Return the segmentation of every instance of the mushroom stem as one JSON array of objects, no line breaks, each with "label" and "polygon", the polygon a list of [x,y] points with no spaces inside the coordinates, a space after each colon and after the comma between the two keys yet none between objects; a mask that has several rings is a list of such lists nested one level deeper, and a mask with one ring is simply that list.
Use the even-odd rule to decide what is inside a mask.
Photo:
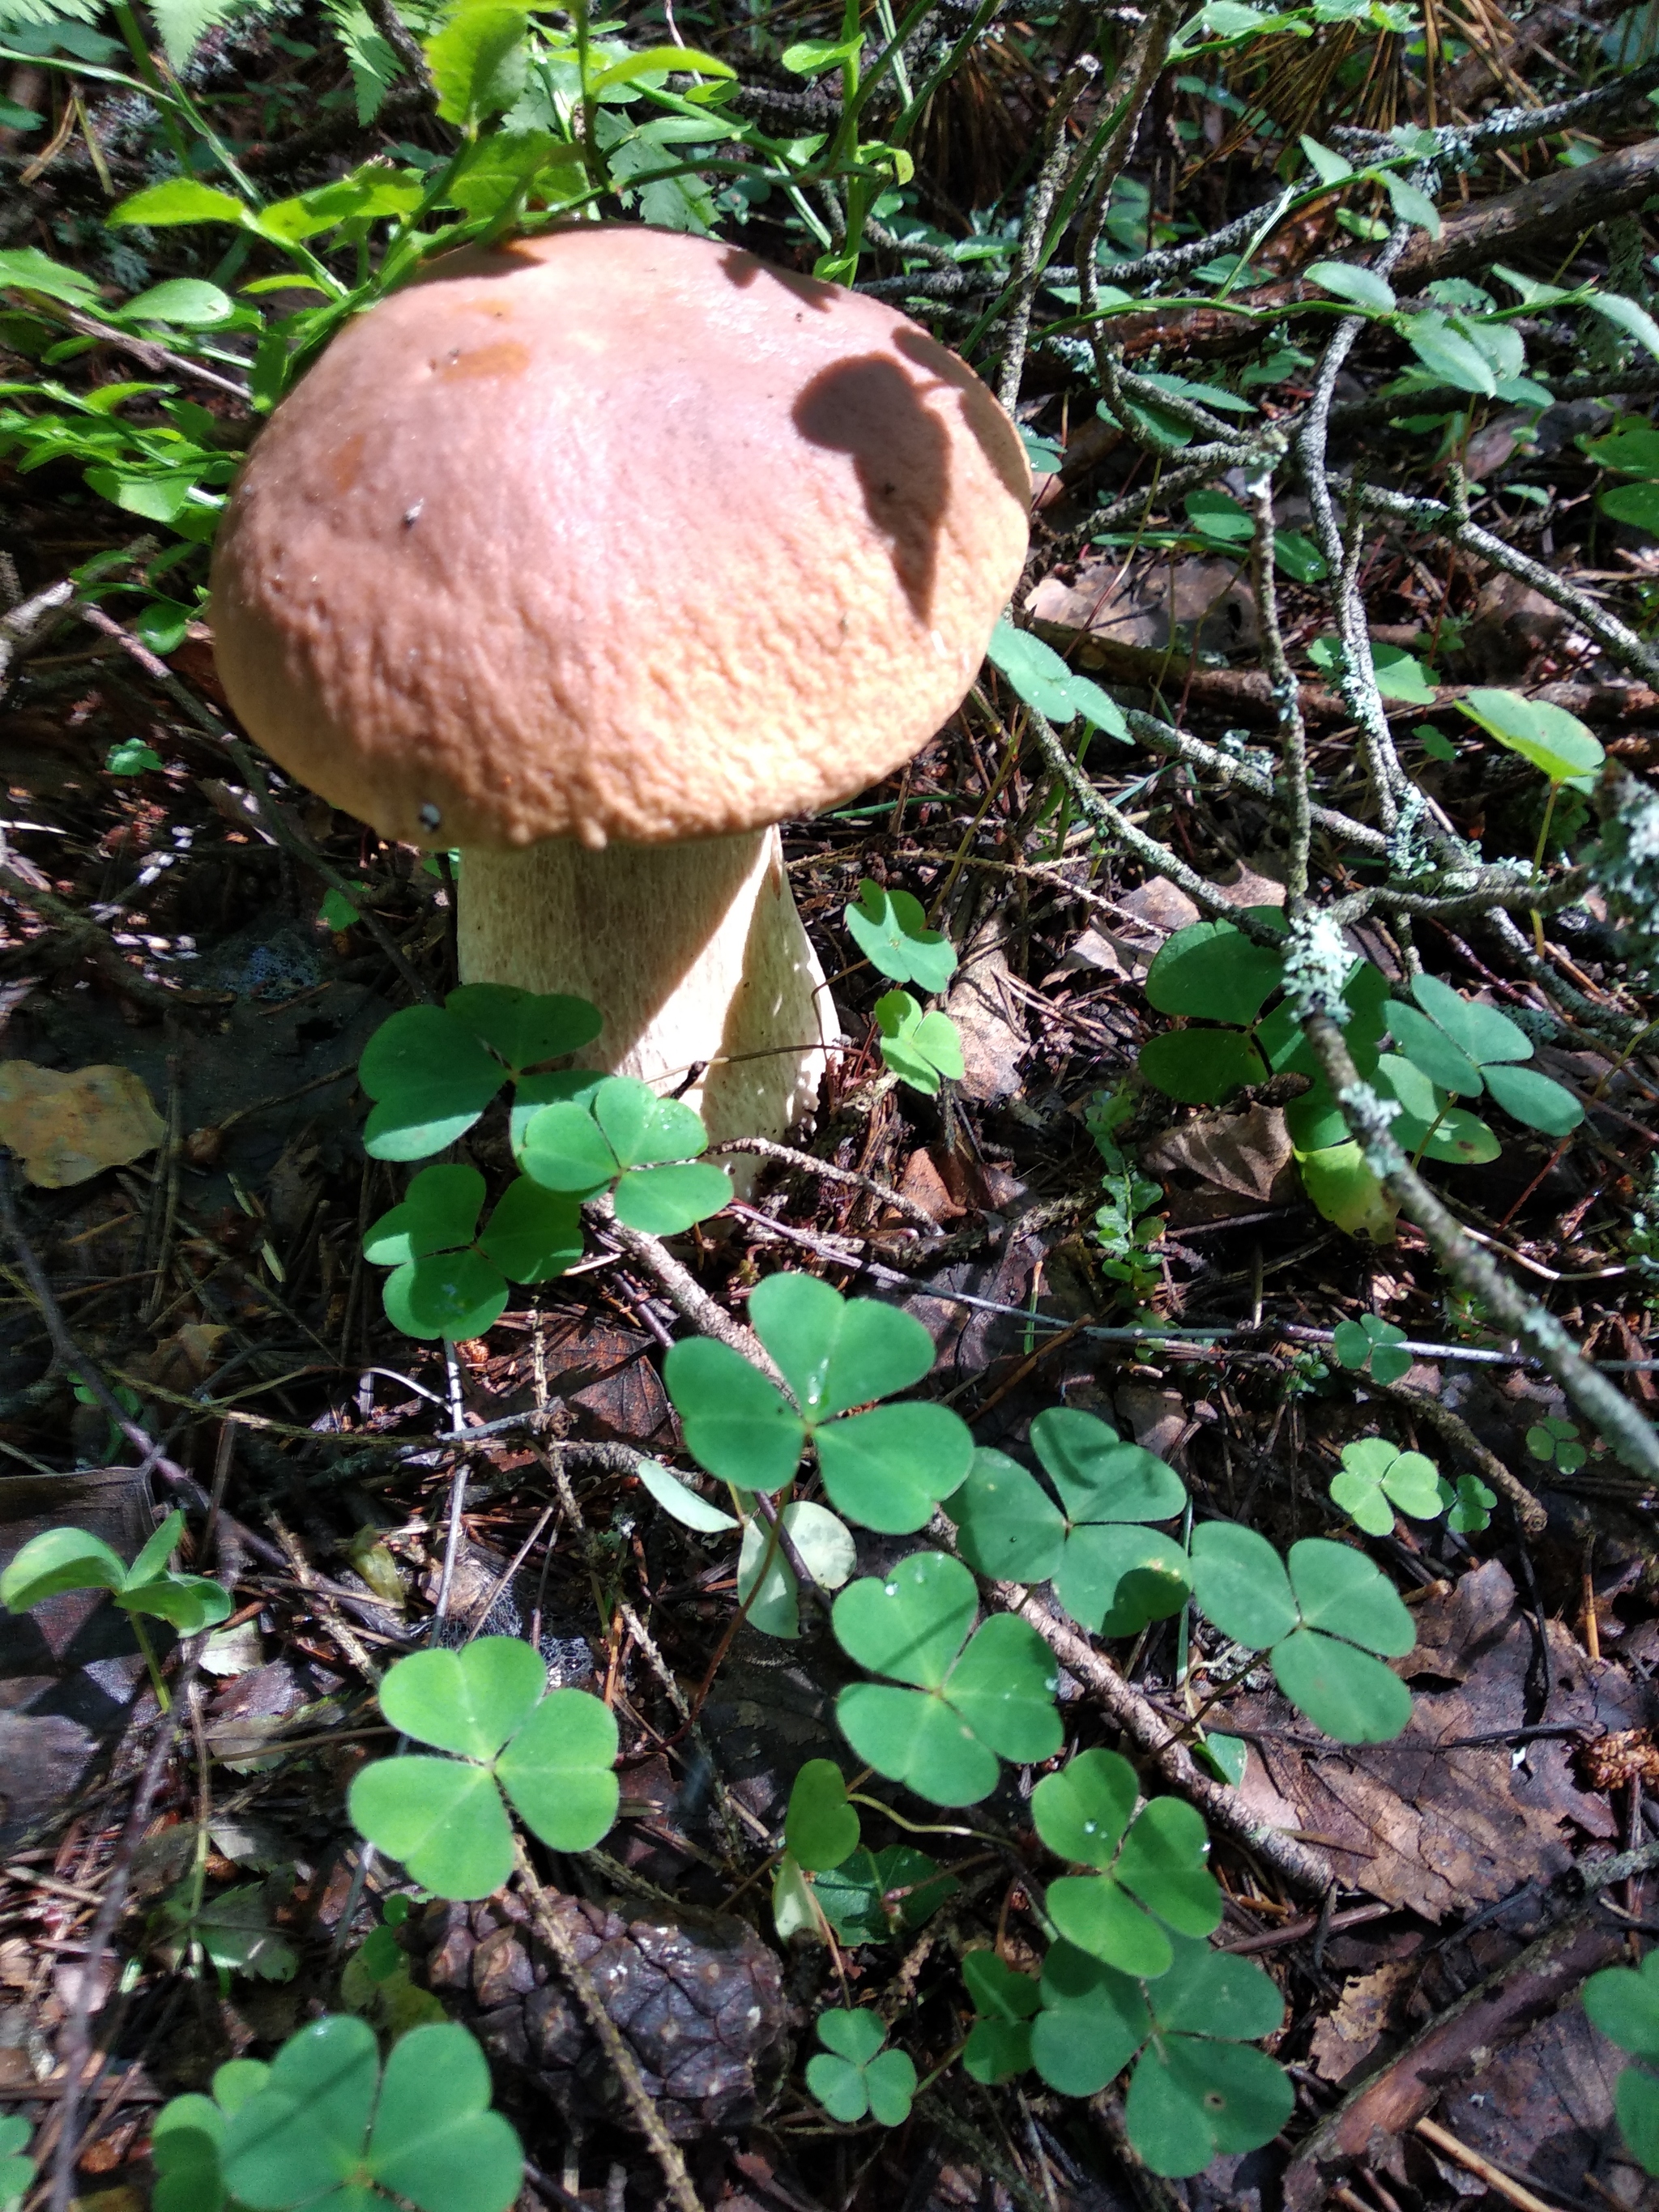
[{"label": "mushroom stem", "polygon": [[739,1135],[781,1138],[815,1101],[827,1052],[839,1028],[819,963],[794,906],[775,826],[741,835],[665,846],[610,845],[598,851],[561,838],[517,850],[466,849],[459,872],[459,946],[462,978],[583,996],[599,1007],[605,1023],[590,1062],[674,1091],[685,1073],[708,1061],[707,1073],[681,1095],[702,1115],[713,1143]]}]

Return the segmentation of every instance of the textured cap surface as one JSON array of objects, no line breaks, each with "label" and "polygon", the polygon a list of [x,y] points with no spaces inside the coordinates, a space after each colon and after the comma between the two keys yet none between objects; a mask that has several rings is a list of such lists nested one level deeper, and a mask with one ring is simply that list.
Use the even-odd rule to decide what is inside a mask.
[{"label": "textured cap surface", "polygon": [[238,483],[214,555],[215,647],[228,696],[252,733],[295,777],[392,838],[430,845],[514,846],[556,836],[648,843],[730,834],[836,802],[893,770],[941,726],[965,694],[1026,552],[1030,472],[1012,424],[973,372],[897,311],[710,240],[629,226],[588,225],[450,258],[348,326],[264,428]]}]

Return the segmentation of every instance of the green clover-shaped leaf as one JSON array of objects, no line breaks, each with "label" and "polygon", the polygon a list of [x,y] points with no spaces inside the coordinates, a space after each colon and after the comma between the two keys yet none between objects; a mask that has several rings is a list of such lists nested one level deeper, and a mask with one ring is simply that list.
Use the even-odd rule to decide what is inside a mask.
[{"label": "green clover-shaped leaf", "polygon": [[752,1324],[796,1397],[796,1407],[734,1351],[711,1340],[684,1340],[670,1349],[663,1370],[669,1393],[681,1419],[687,1449],[707,1471],[745,1489],[774,1492],[793,1476],[808,1438],[814,1443],[826,1493],[838,1511],[856,1522],[887,1533],[908,1533],[926,1525],[936,1503],[958,1487],[967,1473],[974,1446],[966,1424],[948,1408],[929,1404],[884,1405],[860,1413],[848,1410],[920,1381],[933,1364],[933,1340],[915,1318],[875,1301],[845,1300],[828,1285],[799,1273],[781,1273],[761,1283],[749,1302]]},{"label": "green clover-shaped leaf", "polygon": [[483,1334],[506,1310],[508,1279],[535,1283],[561,1275],[580,1256],[583,1246],[579,1200],[544,1189],[521,1176],[507,1187],[481,1236],[477,1230],[486,1190],[483,1176],[471,1165],[447,1164],[422,1170],[413,1177],[403,1202],[378,1218],[365,1234],[364,1252],[370,1262],[393,1269],[382,1290],[383,1304],[394,1326],[410,1337],[459,1340]]},{"label": "green clover-shaped leaf", "polygon": [[1639,1969],[1613,1968],[1596,1972],[1585,1982],[1583,1995],[1584,2008],[1594,2026],[1620,2048],[1642,2063],[1625,2069],[1615,2087],[1615,2108],[1621,2133],[1632,2154],[1650,2174],[1659,2174],[1659,2076],[1648,2069],[1659,2062],[1659,1952],[1650,1951]]},{"label": "green clover-shaped leaf", "polygon": [[1058,1679],[1047,1647],[1027,1624],[1006,1614],[994,1616],[969,1635],[977,1606],[977,1589],[969,1569],[950,1555],[924,1552],[899,1563],[885,1578],[868,1577],[851,1584],[835,1601],[832,1626],[850,1656],[890,1683],[858,1683],[841,1692],[836,1714],[843,1733],[861,1760],[940,1805],[977,1802],[996,1787],[1000,1757],[1024,1764],[1054,1756],[1063,1737],[1053,1698]]},{"label": "green clover-shaped leaf", "polygon": [[1037,1783],[1030,1800],[1033,1820],[1042,1839],[1061,1858],[1099,1869],[1092,1876],[1065,1876],[1050,1884],[1047,1902],[1055,1926],[1066,1941],[1124,1972],[1142,1977],[1158,1977],[1169,1969],[1174,1957],[1169,1929],[1195,1937],[1209,1934],[1220,1923],[1222,1894],[1207,1867],[1208,1841],[1203,1818],[1183,1801],[1167,1796],[1153,1800],[1136,1814],[1139,1781],[1129,1762],[1113,1752],[1091,1749]]},{"label": "green clover-shaped leaf", "polygon": [[1497,1500],[1497,1494],[1476,1476],[1465,1474],[1456,1482],[1454,1502],[1447,1511],[1448,1526],[1461,1534],[1480,1534],[1489,1524]]},{"label": "green clover-shaped leaf", "polygon": [[1249,2043],[1279,2027],[1284,2002],[1272,1979],[1255,1963],[1177,1936],[1168,1972],[1148,1984],[1133,1980],[1066,1943],[1056,1944],[1044,1961],[1041,2009],[1031,2027],[1032,2063],[1049,2086],[1074,2097],[1095,2094],[1135,2061],[1124,2114],[1131,2142],[1149,2168],[1177,2179],[1202,2172],[1219,2152],[1242,2153],[1272,2140],[1295,2108],[1293,2092],[1283,2069]]},{"label": "green clover-shaped leaf", "polygon": [[1042,2002],[1041,1985],[1031,1976],[1014,1971],[990,1948],[969,1952],[963,1960],[963,1978],[977,2014],[963,2053],[964,2070],[975,2080],[988,2085],[1008,2080],[1028,2069],[1031,2063],[1031,2022]]},{"label": "green clover-shaped leaf", "polygon": [[913,982],[932,995],[943,991],[957,966],[956,951],[947,938],[927,927],[925,912],[918,901],[907,891],[885,890],[867,878],[860,881],[858,901],[844,909],[848,933],[879,973],[899,983]]},{"label": "green clover-shaped leaf", "polygon": [[1030,632],[1016,628],[1006,615],[1000,620],[987,647],[987,656],[1024,701],[1057,725],[1067,725],[1080,714],[1094,726],[1121,741],[1129,741],[1130,732],[1122,709],[1096,682],[1072,668],[1056,651]]},{"label": "green clover-shaped leaf", "polygon": [[1266,1081],[1268,1069],[1255,1042],[1242,1030],[1206,1027],[1164,1032],[1151,1038],[1140,1051],[1136,1063],[1139,1073],[1153,1087],[1182,1103],[1219,1103],[1237,1090]]},{"label": "green clover-shaped leaf", "polygon": [[1502,1146],[1488,1125],[1467,1109],[1453,1104],[1450,1094],[1434,1082],[1413,1060],[1395,1053],[1384,1053],[1377,1060],[1374,1079],[1380,1093],[1396,1101],[1400,1109],[1391,1122],[1391,1132],[1402,1146],[1431,1158],[1466,1165],[1482,1164],[1499,1157]]},{"label": "green clover-shaped leaf", "polygon": [[450,994],[444,1007],[408,1007],[392,1016],[371,1037],[360,1061],[359,1079],[374,1103],[365,1128],[365,1148],[374,1158],[410,1161],[441,1150],[474,1124],[506,1082],[532,1067],[578,1049],[599,1034],[599,1015],[587,1002],[571,998],[536,994],[499,985],[464,985]]},{"label": "green clover-shaped leaf", "polygon": [[1411,1355],[1396,1348],[1405,1341],[1404,1331],[1373,1313],[1365,1313],[1355,1320],[1340,1322],[1334,1332],[1334,1351],[1343,1367],[1370,1373],[1376,1382],[1384,1384],[1399,1381],[1410,1370]]},{"label": "green clover-shaped leaf", "polygon": [[0,2207],[8,2209],[18,2203],[32,2185],[35,2172],[34,2162],[22,2154],[30,2137],[30,2126],[27,2118],[13,2114],[0,2119]]},{"label": "green clover-shaped leaf", "polygon": [[873,1009],[883,1058],[889,1068],[909,1086],[928,1096],[937,1096],[943,1079],[962,1080],[964,1071],[960,1031],[948,1015],[937,1010],[925,1013],[913,997],[902,990],[891,991],[878,1000]]},{"label": "green clover-shaped leaf", "polygon": [[826,2049],[809,2060],[805,2069],[808,2087],[833,2119],[851,2124],[870,2115],[884,2126],[899,2126],[908,2118],[917,2079],[913,2063],[904,2051],[884,2049],[885,2033],[873,2012],[846,2010],[821,2014],[817,2023],[817,2036]]},{"label": "green clover-shaped leaf", "polygon": [[1145,1524],[1170,1519],[1186,1506],[1186,1489],[1173,1469],[1139,1446],[1122,1441],[1103,1421],[1079,1409],[1047,1409],[1032,1423],[1031,1444],[1060,1495],[1059,1510],[1031,1476],[1000,1452],[977,1450],[968,1480],[949,1503],[962,1554],[981,1574],[1033,1583],[1051,1578],[1069,1614],[1091,1630],[1112,1637],[1134,1634],[1151,1621],[1176,1613],[1190,1590],[1184,1553],[1178,1543]]},{"label": "green clover-shaped leaf", "polygon": [[1605,757],[1601,744],[1577,717],[1554,703],[1503,690],[1473,689],[1455,702],[1459,709],[1506,748],[1522,756],[1555,784],[1596,775]]},{"label": "green clover-shaped leaf", "polygon": [[1442,1478],[1433,1462],[1419,1453],[1403,1451],[1386,1438],[1373,1437],[1352,1441],[1341,1449],[1342,1469],[1331,1481],[1331,1499],[1367,1534],[1382,1536],[1392,1532],[1395,1509],[1413,1518],[1426,1521],[1438,1518],[1454,1502],[1455,1492]]},{"label": "green clover-shaped leaf", "polygon": [[613,1768],[618,1743],[615,1719],[599,1699],[575,1690],[545,1691],[546,1666],[530,1645],[511,1638],[489,1636],[459,1651],[441,1649],[418,1653],[392,1667],[380,1686],[380,1708],[391,1726],[453,1757],[395,1756],[360,1770],[350,1788],[348,1811],[361,1832],[439,1896],[471,1899],[489,1895],[507,1880],[513,1863],[512,1838],[501,1791],[535,1834],[556,1850],[590,1849],[613,1825],[619,1796]]},{"label": "green clover-shaped leaf", "polygon": [[[1416,1006],[1392,1001],[1388,1009],[1389,1024],[1401,1054],[1438,1092],[1474,1097],[1484,1089],[1511,1116],[1549,1135],[1568,1135],[1583,1119],[1583,1107],[1570,1091],[1535,1071],[1512,1064],[1532,1057],[1533,1042],[1516,1024],[1495,1008],[1462,996],[1437,978],[1420,974],[1412,981]],[[1407,1095],[1394,1066],[1386,1068],[1390,1085],[1406,1109],[1407,1120],[1395,1125],[1401,1142],[1411,1146],[1421,1141],[1408,1125],[1430,1119],[1425,1101]],[[1431,1157],[1449,1157],[1431,1146]]]},{"label": "green clover-shaped leaf", "polygon": [[1224,1635],[1248,1647],[1266,1650],[1280,1689],[1311,1721],[1340,1741],[1383,1741],[1400,1735],[1411,1717],[1411,1694],[1404,1683],[1375,1656],[1402,1656],[1414,1647],[1415,1632],[1411,1615],[1382,1572],[1362,1553],[1324,1539],[1306,1539],[1291,1547],[1287,1566],[1265,1537],[1237,1524],[1212,1520],[1194,1529],[1190,1550],[1194,1595],[1202,1610]]},{"label": "green clover-shaped leaf", "polygon": [[660,1097],[647,1085],[630,1078],[611,1077],[599,1083],[586,1107],[567,1100],[548,1105],[525,1123],[520,1161],[526,1176],[550,1190],[586,1198],[611,1188],[619,1221],[653,1236],[675,1236],[720,1210],[731,1200],[732,1186],[727,1172],[695,1158],[707,1148],[707,1131],[699,1115],[681,1102]]},{"label": "green clover-shaped leaf", "polygon": [[[738,1597],[750,1625],[764,1633],[791,1641],[799,1634],[799,1589],[793,1561],[760,1516],[755,1515],[744,1525],[738,1569]],[[794,1500],[785,1506],[780,1519],[792,1551],[821,1590],[836,1590],[845,1584],[857,1564],[855,1541],[840,1517],[812,1501]]]},{"label": "green clover-shaped leaf", "polygon": [[521,2185],[522,2154],[514,2128],[489,2108],[491,2081],[483,2051],[465,2029],[450,2023],[420,2026],[398,2041],[381,2071],[374,2033],[363,2020],[325,2015],[289,2039],[269,2068],[236,2062],[215,2075],[215,2099],[179,2099],[157,2118],[158,2202],[166,2212],[215,2212],[226,2197],[251,2212],[292,2212],[326,2204],[330,2212],[374,2212],[391,2197],[406,2199],[424,2212],[505,2212]]}]

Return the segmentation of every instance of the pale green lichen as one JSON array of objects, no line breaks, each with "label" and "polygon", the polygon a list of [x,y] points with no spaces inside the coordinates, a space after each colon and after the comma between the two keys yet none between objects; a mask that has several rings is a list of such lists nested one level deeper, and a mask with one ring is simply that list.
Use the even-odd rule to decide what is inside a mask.
[{"label": "pale green lichen", "polygon": [[1346,1024],[1352,1013],[1342,995],[1353,958],[1340,926],[1328,913],[1306,914],[1290,926],[1284,954],[1283,981],[1286,995],[1298,1020],[1304,1022],[1313,1014],[1325,1014],[1340,1025]]}]

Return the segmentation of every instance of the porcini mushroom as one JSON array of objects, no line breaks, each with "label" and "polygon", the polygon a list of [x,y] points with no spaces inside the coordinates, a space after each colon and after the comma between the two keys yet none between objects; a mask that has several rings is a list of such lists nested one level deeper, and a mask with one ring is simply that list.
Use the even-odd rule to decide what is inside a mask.
[{"label": "porcini mushroom", "polygon": [[288,772],[393,840],[461,849],[459,941],[464,976],[588,997],[605,1017],[595,1064],[655,1081],[710,1063],[690,1092],[714,1137],[782,1133],[814,1097],[834,1019],[783,870],[778,822],[841,801],[896,769],[939,728],[966,693],[1026,551],[1030,470],[1009,418],[968,368],[896,310],[709,240],[626,225],[575,224],[540,237],[452,254],[346,328],[262,432],[233,495],[213,558],[212,619],[224,687],[247,729]]}]

